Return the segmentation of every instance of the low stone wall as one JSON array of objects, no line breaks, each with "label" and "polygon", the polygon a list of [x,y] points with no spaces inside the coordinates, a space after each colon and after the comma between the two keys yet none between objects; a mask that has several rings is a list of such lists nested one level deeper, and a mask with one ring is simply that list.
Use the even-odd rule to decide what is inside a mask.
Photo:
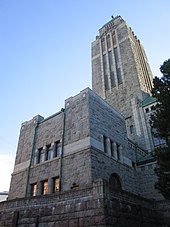
[{"label": "low stone wall", "polygon": [[134,226],[151,227],[158,227],[163,226],[164,220],[163,222],[163,217],[159,211],[154,209],[155,203],[151,201],[148,201],[142,198],[138,198],[137,196],[131,195],[125,193],[121,193],[117,192],[112,194],[108,200],[107,198],[106,205],[106,210],[107,214],[106,219],[106,226],[113,226],[130,227]]},{"label": "low stone wall", "polygon": [[126,226],[133,227],[131,226],[156,227],[156,226],[161,227],[165,226],[158,209],[162,205],[156,206],[155,202],[141,198],[135,195],[122,191],[114,191],[108,194],[108,187],[101,179],[86,189],[73,189],[69,191],[53,195],[44,196],[11,200],[0,203],[0,227],[50,227],[85,227],[96,226],[101,227],[122,226],[120,227]]},{"label": "low stone wall", "polygon": [[78,189],[73,189],[70,191],[58,194],[53,195],[36,197],[21,199],[17,199],[0,203],[0,227],[15,226],[23,227],[30,226],[37,226],[41,227],[54,226],[70,227],[85,226],[104,226],[105,222],[103,204],[102,192],[100,187],[95,186],[80,190]]},{"label": "low stone wall", "polygon": [[165,224],[167,225],[164,225],[169,227],[170,225],[170,200],[166,201],[168,200],[164,201],[166,200],[162,201],[160,201],[156,203],[155,210],[159,211],[162,215],[162,219],[163,218]]}]

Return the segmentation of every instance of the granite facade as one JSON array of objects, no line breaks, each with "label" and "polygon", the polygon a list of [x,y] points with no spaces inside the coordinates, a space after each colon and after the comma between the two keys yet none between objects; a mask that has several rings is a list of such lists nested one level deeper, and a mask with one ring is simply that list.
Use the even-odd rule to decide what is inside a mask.
[{"label": "granite facade", "polygon": [[[120,178],[122,189],[135,194],[140,194],[149,198],[158,199],[160,196],[154,188],[155,178],[152,177],[153,173],[153,169],[147,169],[146,175],[136,166],[138,159],[146,155],[146,152],[135,146],[129,144],[124,117],[101,98],[88,88],[73,97],[71,97],[65,101],[65,109],[57,113],[46,119],[39,116],[26,123],[22,124],[14,172],[12,176],[11,185],[9,195],[9,199],[13,199],[17,197],[31,196],[33,184],[36,184],[37,195],[42,195],[42,185],[44,181],[48,181],[48,187],[47,194],[53,194],[53,182],[55,178],[60,178],[60,187],[59,191],[66,191],[75,186],[79,188],[85,187],[89,185],[94,181],[98,179],[103,179],[109,182],[110,176],[115,172]],[[56,148],[56,141],[60,141],[60,155],[54,156]],[[37,160],[39,149],[41,152],[41,159],[37,164]],[[22,137],[23,134],[27,135],[28,139],[23,140]],[[50,158],[47,160],[47,149],[50,153]],[[20,153],[22,153],[22,159],[18,164]],[[26,147],[29,140],[29,151]],[[39,122],[35,121],[35,119],[39,119]],[[149,178],[149,184],[146,183]]]}]

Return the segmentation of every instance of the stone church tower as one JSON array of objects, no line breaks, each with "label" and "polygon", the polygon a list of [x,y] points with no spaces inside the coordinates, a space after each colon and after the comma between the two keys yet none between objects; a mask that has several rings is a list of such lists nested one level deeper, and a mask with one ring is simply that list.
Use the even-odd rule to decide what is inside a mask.
[{"label": "stone church tower", "polygon": [[119,16],[117,16],[103,26],[99,31],[99,35],[92,44],[92,87],[95,92],[124,115],[126,122],[128,137],[144,149],[149,151],[153,149],[153,144],[150,130],[148,130],[145,118],[145,114],[142,107],[142,102],[148,98],[151,93],[152,85],[152,75],[145,52],[140,42],[134,34],[134,33],[124,20]]}]

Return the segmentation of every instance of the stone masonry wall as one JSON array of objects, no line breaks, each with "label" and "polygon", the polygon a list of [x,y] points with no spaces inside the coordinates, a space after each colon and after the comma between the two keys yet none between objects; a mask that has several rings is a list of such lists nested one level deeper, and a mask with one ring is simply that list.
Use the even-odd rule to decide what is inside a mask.
[{"label": "stone masonry wall", "polygon": [[[86,89],[76,96],[66,100],[65,111],[62,111],[55,114],[46,119],[42,119],[42,121],[37,125],[36,132],[33,137],[30,130],[35,131],[34,121],[29,122],[29,129],[25,127],[25,140],[27,141],[32,140],[32,144],[28,145],[30,150],[30,158],[32,162],[31,166],[28,165],[27,172],[16,175],[14,170],[15,177],[12,178],[11,187],[15,188],[15,193],[10,193],[9,199],[17,197],[24,197],[27,190],[27,196],[31,196],[31,185],[35,183],[37,184],[37,195],[41,195],[41,185],[44,180],[48,180],[48,194],[52,193],[53,181],[54,177],[59,177],[60,179],[61,190],[69,190],[75,183],[81,187],[90,183],[91,183],[90,154],[89,150],[90,145],[89,132],[89,118],[88,95],[89,89]],[[53,157],[54,147],[56,141],[60,141],[62,154],[58,157]],[[51,147],[51,155],[50,160],[45,160],[46,148],[49,144]],[[36,154],[41,147],[42,151],[42,160],[40,163],[36,163]],[[20,152],[23,157],[25,151],[20,144],[22,141],[22,131],[21,133],[19,142]],[[20,183],[20,187],[16,191],[18,180]],[[23,194],[21,192],[24,185]],[[65,114],[65,120],[63,119]]]},{"label": "stone masonry wall", "polygon": [[35,135],[37,124],[42,118],[41,116],[36,116],[31,120],[22,124],[21,127],[20,134],[17,151],[16,156],[14,169],[10,186],[9,195],[9,199],[15,198],[18,197],[24,197],[26,192],[27,183],[28,177],[28,173],[31,160]]},{"label": "stone masonry wall", "polygon": [[150,162],[152,163],[149,163],[142,165],[138,167],[138,176],[140,187],[140,193],[143,197],[151,199],[159,200],[163,200],[164,198],[155,188],[155,182],[157,181],[157,177],[154,171],[154,170],[156,163],[154,162]]},{"label": "stone masonry wall", "polygon": [[28,169],[25,170],[17,173],[13,173],[11,179],[10,188],[8,198],[11,199],[23,197],[27,196],[26,195],[26,188],[28,172]]},{"label": "stone masonry wall", "polygon": [[[89,136],[89,113],[88,98],[88,94],[90,89],[87,88],[82,91],[77,95],[73,97],[71,97],[65,100],[65,125],[64,144],[65,146],[81,140],[84,139]],[[66,154],[66,151],[64,151],[64,154]]]},{"label": "stone masonry wall", "polygon": [[[102,82],[102,70],[104,69],[102,69],[100,53],[100,44],[99,39],[95,41],[92,44],[92,53],[93,53],[97,56],[92,55],[92,85],[94,91],[103,98],[104,98],[104,88],[103,88],[104,86]],[[94,52],[94,49],[98,49],[98,51],[96,52]]]},{"label": "stone masonry wall", "polygon": [[[55,142],[60,141],[62,147],[62,142],[63,120],[63,112],[61,111],[46,119],[39,124],[37,130],[35,141],[35,147],[34,145],[32,164],[29,173],[27,196],[30,196],[31,184],[37,183],[37,195],[41,195],[41,182],[45,180],[48,180],[49,190],[48,188],[48,193],[52,193],[53,189],[53,178],[58,177],[59,177],[60,173],[60,157],[54,157]],[[43,148],[42,155],[42,162],[37,164],[36,161],[36,151],[41,148]],[[51,155],[50,160],[45,160],[45,156],[46,146],[51,146]]]},{"label": "stone masonry wall", "polygon": [[54,142],[59,141],[62,139],[62,135],[63,119],[63,113],[64,112],[60,111],[55,114],[51,116],[43,121],[38,125],[36,138],[35,143],[35,147],[34,151],[42,147],[43,148],[47,145],[51,144],[51,146]]},{"label": "stone masonry wall", "polygon": [[93,180],[99,179],[101,178],[109,182],[109,177],[110,179],[111,174],[116,173],[120,178],[122,189],[133,193],[138,194],[140,191],[139,184],[136,171],[135,171],[133,167],[130,167],[121,163],[120,161],[117,161],[98,150],[94,150],[93,149],[91,158],[92,166],[92,176]]},{"label": "stone masonry wall", "polygon": [[[94,226],[103,227],[109,227],[113,226],[124,227],[138,226],[149,227],[165,227],[168,219],[162,220],[163,214],[165,214],[168,209],[168,203],[164,204],[164,207],[148,200],[143,199],[123,191],[112,191],[112,193],[108,193],[108,188],[104,181],[98,180],[89,187],[82,190],[76,189],[50,196],[44,196],[21,199],[17,199],[0,203],[0,227],[7,227],[15,226],[22,227],[32,227],[36,226],[43,227],[50,227],[54,226],[63,227],[90,227]],[[159,212],[160,207],[162,213]]]},{"label": "stone masonry wall", "polygon": [[[18,197],[20,198],[30,194],[30,183],[40,182],[41,178],[45,179],[53,176],[58,176],[59,174],[57,169],[59,165],[54,165],[54,162],[52,166],[50,162],[45,162],[45,149],[46,145],[53,144],[57,141],[60,141],[62,136],[62,112],[58,112],[58,113],[44,120],[44,118],[40,116],[36,116],[31,120],[22,124],[20,134],[14,169],[12,176],[10,187],[9,195],[9,199],[12,199]],[[39,164],[35,165],[36,155],[36,150],[42,147],[43,148],[43,152],[42,163],[44,164]],[[56,162],[58,163],[58,159]]]},{"label": "stone masonry wall", "polygon": [[126,155],[126,151],[128,144],[126,128],[125,121],[123,115],[122,115],[113,108],[106,102],[90,90],[89,103],[89,111],[90,131],[90,136],[94,139],[99,140],[97,141],[102,142],[101,140],[101,136],[105,136],[118,143],[123,147],[123,151],[124,155]]},{"label": "stone masonry wall", "polygon": [[167,216],[165,217],[166,212],[169,210],[169,203],[167,202],[164,207],[164,211],[156,208],[157,204],[152,202],[152,201],[147,200],[143,200],[141,196],[141,198],[127,193],[127,194],[123,192],[112,192],[114,193],[110,193],[110,198],[105,201],[107,217],[106,215],[106,226],[111,227],[111,226],[130,227],[134,226],[149,227],[168,226],[169,220],[168,222]]},{"label": "stone masonry wall", "polygon": [[47,161],[42,164],[39,164],[31,167],[30,171],[29,180],[28,188],[28,192],[27,196],[30,196],[31,192],[31,184],[37,183],[37,195],[41,195],[41,182],[45,180],[48,180],[49,187],[48,192],[48,194],[53,193],[53,178],[55,177],[59,177],[60,173],[60,159],[58,158],[56,158],[51,161]]}]

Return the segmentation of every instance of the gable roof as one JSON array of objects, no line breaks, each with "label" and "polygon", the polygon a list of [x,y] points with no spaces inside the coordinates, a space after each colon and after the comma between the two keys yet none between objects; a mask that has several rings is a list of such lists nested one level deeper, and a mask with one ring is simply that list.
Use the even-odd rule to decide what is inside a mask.
[{"label": "gable roof", "polygon": [[158,100],[154,97],[150,96],[149,97],[142,101],[142,107],[144,107],[153,103],[157,101]]}]

